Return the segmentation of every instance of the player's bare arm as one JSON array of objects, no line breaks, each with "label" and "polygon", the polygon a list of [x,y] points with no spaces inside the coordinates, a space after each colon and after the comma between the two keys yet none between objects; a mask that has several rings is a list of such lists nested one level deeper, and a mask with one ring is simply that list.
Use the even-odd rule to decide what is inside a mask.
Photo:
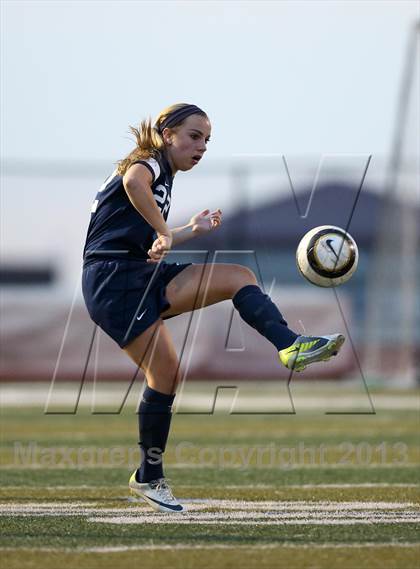
[{"label": "player's bare arm", "polygon": [[189,240],[198,235],[212,231],[221,225],[222,221],[222,212],[220,209],[210,212],[210,210],[206,209],[191,218],[188,224],[178,227],[172,229],[172,234],[173,240],[172,245],[173,247]]},{"label": "player's bare arm", "polygon": [[171,237],[171,231],[167,225],[157,205],[151,189],[152,177],[147,168],[141,164],[135,164],[129,168],[123,178],[123,182],[125,190],[132,204],[150,225],[154,228],[158,235],[163,235],[169,238]]},{"label": "player's bare arm", "polygon": [[165,221],[157,205],[151,189],[152,177],[148,169],[141,164],[134,164],[129,169],[123,178],[123,182],[125,190],[132,204],[144,218],[155,230],[158,237],[148,252],[150,257],[150,262],[157,262],[166,255],[171,248],[172,244],[172,233]]}]

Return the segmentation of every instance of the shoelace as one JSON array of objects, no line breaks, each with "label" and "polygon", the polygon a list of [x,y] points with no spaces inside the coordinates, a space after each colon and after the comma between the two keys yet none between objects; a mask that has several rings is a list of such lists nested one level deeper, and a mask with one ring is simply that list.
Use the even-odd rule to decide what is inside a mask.
[{"label": "shoelace", "polygon": [[169,486],[166,479],[164,478],[163,478],[158,480],[154,483],[152,487],[157,491],[162,493],[164,497],[165,500],[169,502],[171,501],[175,501],[175,499]]}]

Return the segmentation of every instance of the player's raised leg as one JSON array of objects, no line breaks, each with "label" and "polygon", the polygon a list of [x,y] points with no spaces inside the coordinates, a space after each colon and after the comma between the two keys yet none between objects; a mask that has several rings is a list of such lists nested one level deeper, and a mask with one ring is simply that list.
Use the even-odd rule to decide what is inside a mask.
[{"label": "player's raised leg", "polygon": [[162,316],[174,315],[211,305],[224,300],[231,299],[243,319],[257,330],[277,347],[277,350],[290,346],[298,336],[287,327],[287,323],[268,295],[264,294],[257,284],[257,280],[253,272],[245,266],[233,264],[207,264],[189,266],[175,277],[167,286],[166,295],[171,306]]},{"label": "player's raised leg", "polygon": [[136,364],[141,366],[146,376],[147,382],[138,411],[141,459],[140,468],[135,471],[130,478],[129,485],[132,492],[143,499],[157,511],[166,512],[182,512],[184,508],[174,497],[164,476],[162,460],[168,438],[172,414],[171,409],[174,399],[176,386],[178,379],[178,360],[174,346],[168,330],[160,319],[129,344],[125,349],[126,353],[131,357]]},{"label": "player's raised leg", "polygon": [[275,346],[279,354],[280,360],[286,367],[300,371],[310,364],[319,361],[324,361],[337,354],[344,340],[344,336],[340,334],[335,334],[328,336],[300,336],[291,330],[280,312],[269,296],[263,293],[258,285],[254,273],[246,267],[233,264],[208,264],[206,265],[192,265],[177,275],[168,285],[166,295],[171,306],[162,316],[176,315],[216,303],[228,299],[232,299],[233,303],[243,320],[254,328]]}]

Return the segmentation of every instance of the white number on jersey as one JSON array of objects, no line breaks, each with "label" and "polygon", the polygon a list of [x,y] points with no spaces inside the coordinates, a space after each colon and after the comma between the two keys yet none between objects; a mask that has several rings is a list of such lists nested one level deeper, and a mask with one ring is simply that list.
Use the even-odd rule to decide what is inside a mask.
[{"label": "white number on jersey", "polygon": [[169,211],[170,205],[171,200],[166,187],[162,185],[158,185],[154,191],[154,197],[163,216]]},{"label": "white number on jersey", "polygon": [[[117,170],[113,170],[115,171],[109,176],[106,179],[100,187],[98,191],[99,192],[101,192],[105,190],[107,186],[113,179],[117,174]],[[97,209],[99,203],[99,199],[95,199],[91,207],[91,213],[95,213]]]},{"label": "white number on jersey", "polygon": [[113,170],[115,171],[109,176],[108,176],[99,189],[99,192],[102,192],[117,174],[117,170]]}]

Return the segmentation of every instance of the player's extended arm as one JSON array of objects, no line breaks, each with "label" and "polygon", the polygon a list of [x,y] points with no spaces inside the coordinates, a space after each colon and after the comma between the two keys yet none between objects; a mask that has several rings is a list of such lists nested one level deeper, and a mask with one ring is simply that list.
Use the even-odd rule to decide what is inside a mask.
[{"label": "player's extended arm", "polygon": [[184,242],[196,236],[210,231],[220,226],[222,213],[220,209],[211,212],[207,209],[192,217],[187,225],[172,229],[173,242],[173,246]]},{"label": "player's extended arm", "polygon": [[192,230],[192,224],[188,223],[187,225],[174,228],[171,230],[173,239],[172,246],[178,245],[194,237],[195,235]]}]

